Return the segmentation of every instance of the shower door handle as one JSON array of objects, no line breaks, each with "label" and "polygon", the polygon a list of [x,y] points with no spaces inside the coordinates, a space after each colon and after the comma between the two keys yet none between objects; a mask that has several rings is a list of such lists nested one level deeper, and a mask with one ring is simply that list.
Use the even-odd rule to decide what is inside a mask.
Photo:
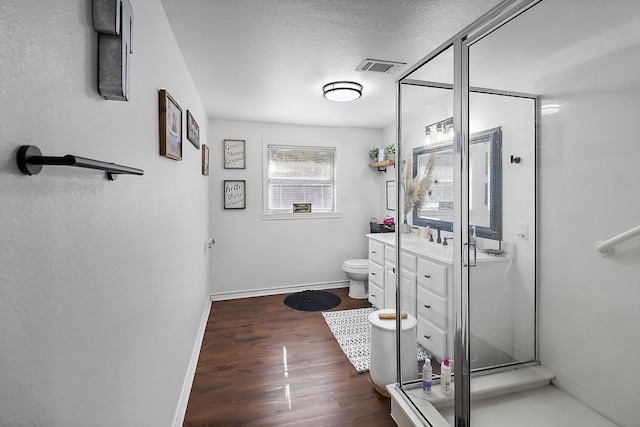
[{"label": "shower door handle", "polygon": [[[477,260],[476,243],[464,243],[464,249],[462,254],[463,258],[463,266],[468,267],[477,267]],[[474,250],[471,252],[471,248]]]}]

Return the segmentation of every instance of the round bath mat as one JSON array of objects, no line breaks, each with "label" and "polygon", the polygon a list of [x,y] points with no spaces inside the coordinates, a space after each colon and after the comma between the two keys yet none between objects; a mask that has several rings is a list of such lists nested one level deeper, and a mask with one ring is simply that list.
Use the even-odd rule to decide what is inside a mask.
[{"label": "round bath mat", "polygon": [[318,311],[327,310],[338,306],[341,302],[341,298],[337,295],[327,291],[317,290],[306,290],[304,291],[295,293],[287,296],[284,300],[284,304],[293,309],[301,311]]}]

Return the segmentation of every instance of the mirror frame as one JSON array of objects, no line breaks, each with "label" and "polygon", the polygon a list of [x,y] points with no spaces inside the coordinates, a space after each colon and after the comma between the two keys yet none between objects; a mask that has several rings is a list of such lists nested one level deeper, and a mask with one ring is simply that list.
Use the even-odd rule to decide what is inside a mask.
[{"label": "mirror frame", "polygon": [[[494,128],[472,134],[469,143],[471,145],[480,143],[489,142],[490,156],[490,174],[489,178],[490,190],[490,199],[489,226],[475,226],[476,237],[498,240],[502,240],[502,136],[501,127]],[[449,231],[453,231],[453,223],[450,221],[445,221],[434,219],[429,219],[418,216],[419,209],[413,207],[413,225],[420,226],[428,226],[436,230]],[[435,147],[421,146],[413,149],[413,175],[417,175],[418,156],[440,151],[453,147],[448,145],[443,146],[442,145]],[[473,233],[473,226],[471,223],[469,233]]]}]

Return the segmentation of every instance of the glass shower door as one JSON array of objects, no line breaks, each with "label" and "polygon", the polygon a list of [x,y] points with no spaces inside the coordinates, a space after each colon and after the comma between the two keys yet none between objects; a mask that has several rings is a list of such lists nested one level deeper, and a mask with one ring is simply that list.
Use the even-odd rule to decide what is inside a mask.
[{"label": "glass shower door", "polygon": [[[402,389],[420,412],[423,402],[437,401],[452,406],[455,392],[451,386],[449,395],[442,395],[440,382],[441,364],[445,358],[454,360],[453,256],[453,158],[453,45],[444,45],[421,65],[408,74],[399,85],[399,104],[397,174],[399,193],[399,223],[407,222],[410,232],[398,233],[397,258],[398,312],[406,311],[417,319],[416,336],[419,351],[418,372],[422,373],[426,363],[431,363],[433,375],[432,393],[425,393],[422,388],[422,376],[415,376],[415,365],[401,365],[398,377],[403,379]],[[407,345],[400,342],[399,349],[404,350]]]},{"label": "glass shower door", "polygon": [[[421,419],[415,425],[473,427],[515,425],[636,426],[640,415],[637,404],[639,377],[626,361],[639,358],[638,332],[640,319],[637,307],[639,270],[637,237],[620,244],[611,255],[596,252],[597,243],[636,227],[640,215],[637,159],[640,155],[637,120],[640,85],[636,71],[640,65],[640,2],[593,3],[591,8],[577,8],[572,0],[508,0],[462,32],[399,79],[399,148],[406,157],[411,149],[417,176],[429,168],[429,156],[436,152],[438,179],[424,203],[410,208],[409,225],[431,228],[432,234],[447,237],[448,245],[419,243],[409,235],[398,235],[398,266],[403,251],[419,245],[447,279],[444,292],[428,288],[418,263],[415,290],[419,335],[434,354],[436,368],[445,354],[455,359],[453,398],[441,395],[437,379],[431,396],[423,393],[417,381],[402,381],[402,394],[391,405],[409,402],[402,412]],[[453,157],[446,158],[438,145],[427,146],[427,132],[419,136],[419,126],[448,125],[449,116],[454,123]],[[419,76],[446,50],[449,54],[447,79]],[[603,377],[594,373],[593,351],[608,350],[603,366],[617,366]],[[423,309],[426,296],[440,302],[439,317],[439,321]],[[422,103],[411,118],[410,94]],[[440,352],[431,340],[437,335],[423,331],[439,332]],[[412,287],[411,280],[401,281],[400,290]],[[446,164],[453,173],[451,178],[441,174]],[[421,110],[441,113],[438,118],[423,114]]]}]

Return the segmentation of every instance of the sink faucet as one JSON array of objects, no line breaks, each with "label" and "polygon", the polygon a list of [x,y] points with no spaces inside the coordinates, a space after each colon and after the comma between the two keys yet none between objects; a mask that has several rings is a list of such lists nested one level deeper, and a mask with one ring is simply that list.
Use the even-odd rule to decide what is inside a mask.
[{"label": "sink faucet", "polygon": [[442,242],[443,246],[447,246],[448,244],[448,240],[453,240],[453,237],[448,237],[450,238],[444,237],[443,244]]},{"label": "sink faucet", "polygon": [[437,231],[437,241],[436,241],[438,244],[442,242],[440,233],[440,229],[435,230]]}]

